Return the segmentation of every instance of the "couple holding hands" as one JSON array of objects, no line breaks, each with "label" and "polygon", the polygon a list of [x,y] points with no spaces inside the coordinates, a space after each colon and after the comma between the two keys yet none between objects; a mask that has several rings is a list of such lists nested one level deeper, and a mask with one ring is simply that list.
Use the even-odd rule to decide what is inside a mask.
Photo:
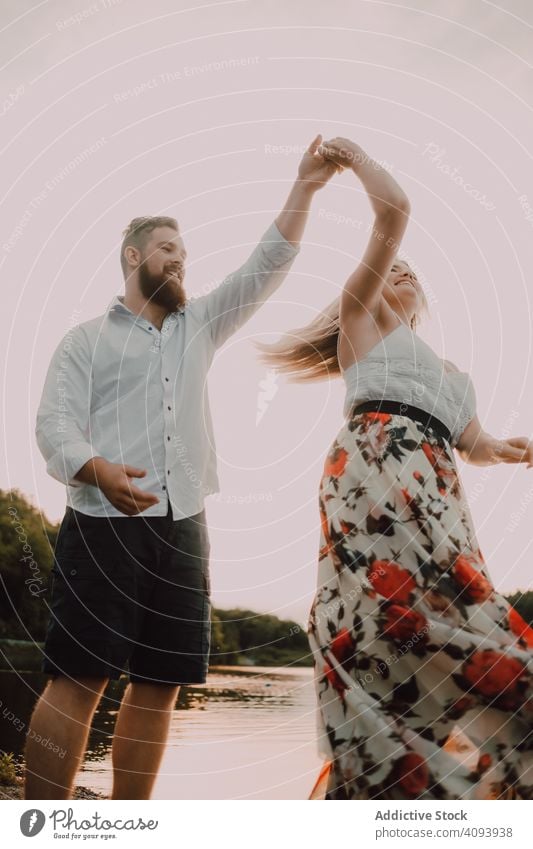
[{"label": "couple holding hands", "polygon": [[[318,501],[318,585],[309,620],[309,642],[314,655],[320,746],[326,760],[310,799],[362,799],[533,798],[533,756],[531,752],[533,631],[492,585],[477,540],[453,453],[474,464],[533,462],[533,447],[526,437],[498,441],[483,430],[475,413],[475,392],[469,376],[435,354],[414,332],[427,299],[414,272],[397,254],[411,212],[408,198],[395,179],[355,143],[340,137],[323,142],[319,134],[305,152],[286,203],[244,264],[207,295],[188,300],[183,284],[187,252],[176,220],[167,216],[135,218],[124,232],[120,255],[126,294],[115,296],[104,314],[75,326],[58,344],[49,366],[37,414],[36,439],[50,475],[67,486],[67,506],[54,549],[53,585],[42,670],[51,677],[35,708],[26,750],[26,799],[69,799],[84,754],[92,719],[108,681],[129,673],[129,682],[118,711],[113,740],[113,799],[149,799],[159,769],[179,686],[206,682],[210,644],[210,545],[203,498],[219,490],[214,434],[205,381],[215,353],[281,285],[298,252],[313,197],[337,172],[350,168],[365,188],[376,219],[364,255],[337,298],[310,324],[260,348],[263,362],[299,381],[342,376],[346,384],[345,422],[326,454]],[[478,763],[466,767],[446,743],[458,724],[479,748]],[[67,753],[62,759],[35,743],[36,735],[49,738]]]}]

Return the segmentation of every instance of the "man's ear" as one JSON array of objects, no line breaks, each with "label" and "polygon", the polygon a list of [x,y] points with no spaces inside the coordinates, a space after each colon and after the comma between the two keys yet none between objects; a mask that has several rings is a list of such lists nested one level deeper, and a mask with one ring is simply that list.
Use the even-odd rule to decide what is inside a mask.
[{"label": "man's ear", "polygon": [[140,263],[141,259],[141,254],[139,249],[132,245],[127,245],[124,250],[124,255],[128,264],[131,269],[138,267]]}]

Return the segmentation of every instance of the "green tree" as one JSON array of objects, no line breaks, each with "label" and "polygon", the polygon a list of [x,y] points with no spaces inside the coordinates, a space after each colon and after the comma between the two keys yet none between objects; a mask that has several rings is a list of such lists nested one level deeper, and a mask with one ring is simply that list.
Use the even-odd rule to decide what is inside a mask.
[{"label": "green tree", "polygon": [[511,604],[520,614],[529,625],[533,625],[533,591],[517,591],[514,593],[506,596],[507,599]]},{"label": "green tree", "polygon": [[17,639],[40,640],[44,637],[48,616],[48,603],[50,596],[50,573],[53,562],[53,549],[59,528],[59,524],[54,525],[16,489],[8,491],[0,490],[0,635]]},{"label": "green tree", "polygon": [[220,620],[225,643],[231,652],[221,663],[244,663],[267,666],[292,664],[299,665],[311,665],[312,661],[306,631],[302,626],[292,620],[281,620],[277,617],[269,614],[262,614],[249,610],[237,608],[229,610],[218,610],[217,613]]}]

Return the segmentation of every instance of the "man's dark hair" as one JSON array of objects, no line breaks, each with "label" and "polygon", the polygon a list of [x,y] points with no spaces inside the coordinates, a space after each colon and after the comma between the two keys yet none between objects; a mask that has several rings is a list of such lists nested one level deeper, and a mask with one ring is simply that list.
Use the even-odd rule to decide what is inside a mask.
[{"label": "man's dark hair", "polygon": [[143,251],[149,236],[154,229],[165,226],[178,230],[178,225],[176,219],[171,217],[161,216],[152,217],[147,216],[132,219],[129,225],[123,232],[123,240],[120,255],[120,260],[124,277],[126,277],[128,269],[128,265],[124,253],[125,247],[131,245]]}]

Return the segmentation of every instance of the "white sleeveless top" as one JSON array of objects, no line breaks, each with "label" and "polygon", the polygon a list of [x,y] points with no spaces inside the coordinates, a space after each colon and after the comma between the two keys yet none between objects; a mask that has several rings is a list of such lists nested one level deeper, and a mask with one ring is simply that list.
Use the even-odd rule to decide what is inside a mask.
[{"label": "white sleeveless top", "polygon": [[343,415],[347,416],[354,403],[369,400],[393,400],[406,403],[422,409],[434,416],[447,426],[451,433],[450,446],[455,447],[462,433],[476,412],[476,396],[474,387],[468,372],[454,371],[445,365],[447,361],[438,357],[431,347],[406,325],[402,322],[392,331],[388,333],[360,360],[355,362],[342,372],[346,385],[346,396]]}]

